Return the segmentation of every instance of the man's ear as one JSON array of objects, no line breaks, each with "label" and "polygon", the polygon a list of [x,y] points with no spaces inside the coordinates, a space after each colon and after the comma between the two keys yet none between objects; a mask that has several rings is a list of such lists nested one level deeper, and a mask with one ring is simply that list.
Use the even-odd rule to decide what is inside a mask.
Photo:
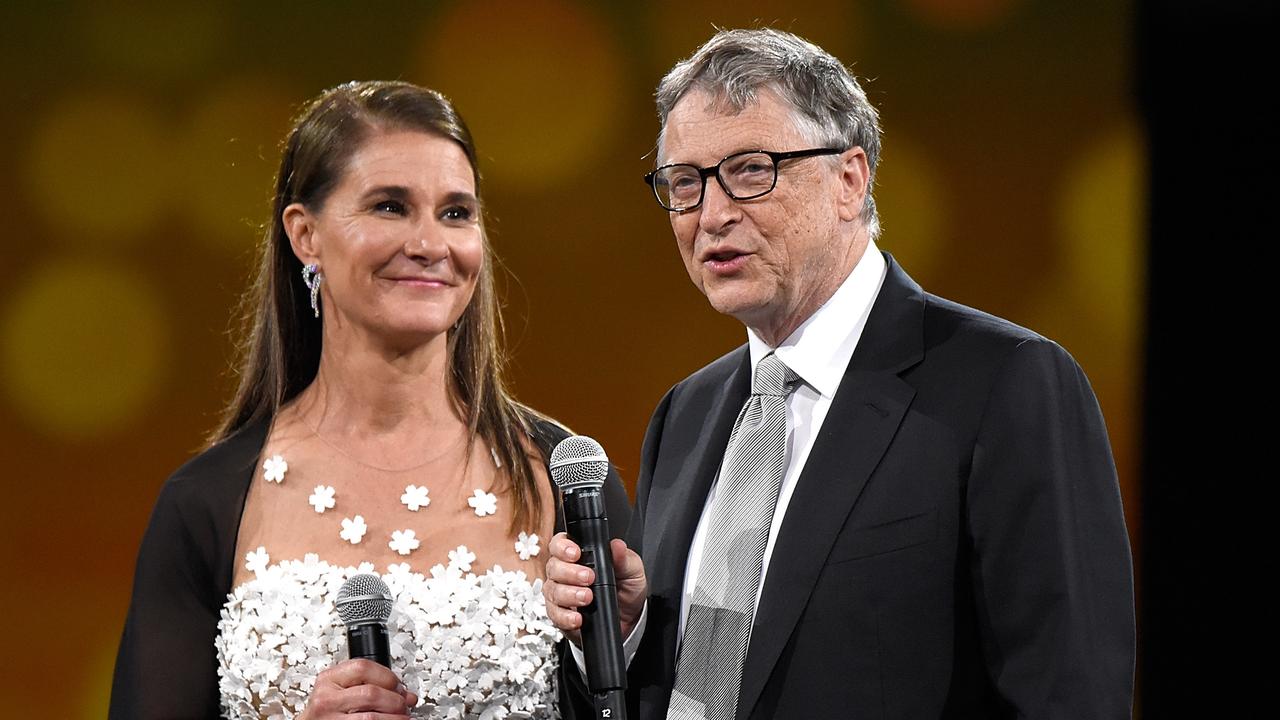
[{"label": "man's ear", "polygon": [[315,230],[315,217],[302,203],[292,203],[286,207],[282,213],[282,220],[283,226],[295,256],[305,265],[315,264],[319,262],[319,250],[317,246]]},{"label": "man's ear", "polygon": [[840,190],[837,198],[841,220],[852,221],[859,217],[865,204],[870,174],[866,153],[860,146],[856,146],[841,154]]}]

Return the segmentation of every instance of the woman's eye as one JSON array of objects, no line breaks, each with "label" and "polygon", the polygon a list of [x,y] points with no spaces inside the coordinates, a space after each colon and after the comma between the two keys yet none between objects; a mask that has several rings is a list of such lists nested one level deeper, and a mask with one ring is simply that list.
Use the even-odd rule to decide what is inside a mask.
[{"label": "woman's eye", "polygon": [[454,206],[448,208],[442,213],[442,217],[447,220],[458,221],[465,221],[469,220],[473,217],[473,213],[471,209],[463,206]]},{"label": "woman's eye", "polygon": [[392,200],[385,200],[377,203],[373,208],[378,212],[402,215],[406,212],[404,204],[398,201]]}]

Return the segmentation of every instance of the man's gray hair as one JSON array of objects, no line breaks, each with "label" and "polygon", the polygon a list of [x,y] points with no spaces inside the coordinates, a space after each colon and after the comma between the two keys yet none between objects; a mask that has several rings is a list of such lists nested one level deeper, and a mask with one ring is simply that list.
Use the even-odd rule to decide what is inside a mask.
[{"label": "man's gray hair", "polygon": [[866,154],[870,174],[861,218],[873,239],[879,235],[879,221],[871,191],[880,155],[880,133],[878,113],[851,72],[827,51],[791,33],[768,28],[720,30],[690,57],[676,64],[660,83],[656,92],[657,109],[662,129],[658,142],[661,150],[669,112],[691,90],[703,91],[735,113],[754,103],[761,88],[769,89],[794,109],[797,128],[819,146],[846,148],[860,146]]}]

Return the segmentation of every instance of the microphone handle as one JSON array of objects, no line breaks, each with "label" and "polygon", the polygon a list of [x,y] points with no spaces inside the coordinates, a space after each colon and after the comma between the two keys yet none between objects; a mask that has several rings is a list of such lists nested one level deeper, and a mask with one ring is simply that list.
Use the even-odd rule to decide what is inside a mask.
[{"label": "microphone handle", "polygon": [[[592,585],[593,601],[581,609],[583,620],[582,637],[588,687],[593,695],[600,695],[612,690],[626,689],[626,665],[623,652],[615,577],[610,546],[611,535],[599,488],[590,488],[566,494],[564,501],[567,533],[582,549],[581,564],[595,570],[595,580]],[[615,720],[620,716],[615,712],[604,716]]]},{"label": "microphone handle", "polygon": [[593,706],[595,713],[594,717],[603,720],[627,720],[627,713],[625,703],[625,689],[614,689],[593,695]]},{"label": "microphone handle", "polygon": [[363,658],[371,660],[386,667],[390,668],[389,637],[385,623],[371,622],[347,628],[349,652],[350,659]]}]

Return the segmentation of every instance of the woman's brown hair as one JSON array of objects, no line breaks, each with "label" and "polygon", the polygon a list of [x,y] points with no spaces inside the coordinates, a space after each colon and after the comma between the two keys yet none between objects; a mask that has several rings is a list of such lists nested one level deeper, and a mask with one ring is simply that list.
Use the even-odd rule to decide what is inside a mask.
[{"label": "woman's brown hair", "polygon": [[[460,146],[471,164],[479,199],[480,181],[474,144],[467,126],[442,94],[404,82],[369,81],[344,84],[324,92],[303,109],[287,139],[278,172],[270,225],[263,238],[256,278],[243,300],[238,388],[209,443],[218,443],[247,425],[269,419],[315,380],[321,355],[322,326],[311,310],[308,292],[301,281],[302,262],[293,254],[281,217],[285,207],[296,202],[318,212],[344,173],[348,162],[370,136],[382,130],[415,130],[452,140]],[[514,400],[504,385],[500,314],[495,296],[493,269],[495,259],[485,237],[483,262],[472,299],[448,336],[448,391],[456,409],[468,424],[471,443],[481,438],[492,448],[511,483],[515,504],[512,533],[519,527],[539,526],[542,519],[538,493],[527,455],[533,412]]]}]

